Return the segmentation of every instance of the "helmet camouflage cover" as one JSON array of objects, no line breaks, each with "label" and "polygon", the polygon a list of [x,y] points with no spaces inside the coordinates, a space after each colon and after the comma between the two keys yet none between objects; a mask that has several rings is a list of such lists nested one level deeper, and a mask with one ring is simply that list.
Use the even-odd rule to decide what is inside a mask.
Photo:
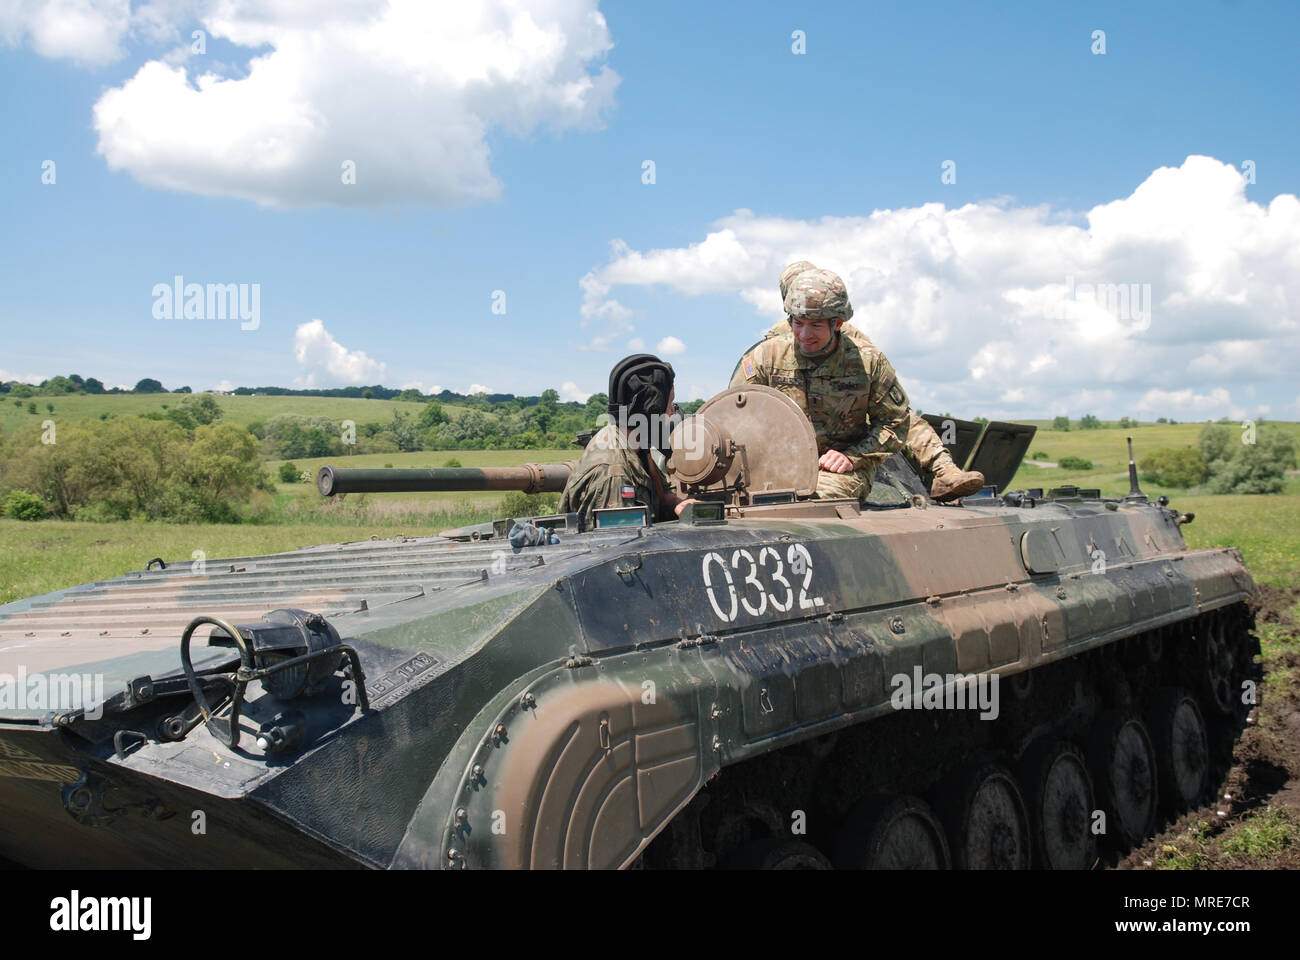
[{"label": "helmet camouflage cover", "polygon": [[828,270],[814,268],[798,274],[791,283],[784,299],[784,310],[789,316],[812,320],[841,318],[847,321],[854,315],[844,283],[838,275]]},{"label": "helmet camouflage cover", "polygon": [[787,294],[791,282],[800,274],[808,270],[817,268],[809,261],[801,260],[790,264],[781,272],[779,280],[779,289],[783,302]]}]

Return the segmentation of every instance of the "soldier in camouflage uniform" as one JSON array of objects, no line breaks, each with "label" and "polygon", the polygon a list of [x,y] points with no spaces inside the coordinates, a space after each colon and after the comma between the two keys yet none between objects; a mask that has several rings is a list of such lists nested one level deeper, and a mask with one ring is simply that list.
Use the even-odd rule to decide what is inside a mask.
[{"label": "soldier in camouflage uniform", "polygon": [[[927,421],[909,409],[902,452],[922,477],[932,476],[931,495],[937,501],[945,501],[975,493],[983,487],[985,477],[977,471],[962,471],[955,463],[935,431]],[[854,342],[864,354],[880,353],[865,333],[846,320],[839,328],[840,335]],[[779,279],[780,293],[784,301],[793,280],[802,273],[817,269],[810,261],[799,261],[786,266]],[[779,337],[790,333],[789,317],[772,326],[765,334],[765,338]]]},{"label": "soldier in camouflage uniform", "polygon": [[787,333],[762,341],[741,357],[730,386],[758,383],[774,387],[791,397],[809,417],[816,435],[820,457],[817,495],[824,497],[864,497],[870,489],[876,467],[901,447],[907,434],[908,401],[891,365],[877,349],[864,350],[851,340],[838,334],[838,329],[853,313],[841,278],[830,272],[815,269],[799,273],[788,289],[784,304],[791,320]]},{"label": "soldier in camouflage uniform", "polygon": [[687,501],[673,495],[649,452],[656,435],[652,425],[674,409],[673,367],[651,355],[641,354],[623,359],[612,370],[609,383],[609,412],[612,420],[592,437],[566,483],[556,512],[577,512],[583,529],[593,529],[595,509],[644,505],[651,523],[675,519]]}]

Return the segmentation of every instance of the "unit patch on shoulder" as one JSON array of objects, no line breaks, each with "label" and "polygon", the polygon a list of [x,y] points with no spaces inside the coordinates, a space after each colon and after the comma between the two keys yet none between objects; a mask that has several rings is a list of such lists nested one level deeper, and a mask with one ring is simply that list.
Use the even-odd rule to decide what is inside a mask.
[{"label": "unit patch on shoulder", "polygon": [[636,491],[634,486],[625,484],[621,488],[621,497],[625,500],[634,500],[636,496]]},{"label": "unit patch on shoulder", "polygon": [[752,358],[746,355],[741,362],[742,370],[747,380],[754,381],[757,377],[757,370]]}]

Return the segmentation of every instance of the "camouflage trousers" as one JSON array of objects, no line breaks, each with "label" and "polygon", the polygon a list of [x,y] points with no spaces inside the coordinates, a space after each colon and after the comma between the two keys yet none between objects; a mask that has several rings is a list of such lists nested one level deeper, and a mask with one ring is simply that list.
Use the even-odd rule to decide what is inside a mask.
[{"label": "camouflage trousers", "polygon": [[819,469],[816,496],[820,498],[864,498],[870,490],[875,474],[875,466],[842,474]]},{"label": "camouflage trousers", "polygon": [[[907,431],[902,452],[905,457],[925,480],[929,483],[927,475],[937,472],[946,463],[952,463],[952,457],[931,425],[916,413],[909,410],[906,422]],[[842,474],[819,470],[816,496],[823,498],[865,498],[871,488],[876,468],[874,460],[870,467]]]},{"label": "camouflage trousers", "polygon": [[945,459],[951,463],[951,456],[930,424],[915,412],[909,410],[906,423],[907,429],[903,452],[906,457],[922,475],[935,472],[944,465]]}]

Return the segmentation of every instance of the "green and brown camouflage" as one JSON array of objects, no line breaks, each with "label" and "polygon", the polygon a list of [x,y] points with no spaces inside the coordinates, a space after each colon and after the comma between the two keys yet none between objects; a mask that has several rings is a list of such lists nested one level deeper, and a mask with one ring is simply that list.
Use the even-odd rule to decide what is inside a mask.
[{"label": "green and brown camouflage", "polygon": [[852,318],[854,312],[842,279],[831,271],[818,268],[813,268],[799,273],[791,280],[783,298],[783,307],[788,316],[796,316],[811,320],[839,318],[846,321]]},{"label": "green and brown camouflage", "polygon": [[[27,682],[0,694],[0,857],[29,866],[351,866],[381,868],[695,867],[800,858],[862,865],[856,841],[882,792],[921,817],[922,797],[963,797],[967,765],[978,760],[1030,772],[1022,776],[1037,860],[1053,865],[1062,840],[1041,817],[1040,756],[1071,757],[1118,710],[1137,716],[1159,691],[1191,689],[1230,733],[1242,725],[1233,700],[1250,667],[1251,578],[1235,548],[1189,550],[1179,528],[1189,517],[1140,497],[1106,501],[1086,490],[1026,491],[935,506],[901,457],[880,468],[870,501],[808,499],[807,465],[787,462],[816,446],[784,396],[748,385],[719,395],[697,413],[699,435],[719,439],[690,462],[700,483],[679,490],[703,498],[672,522],[560,530],[560,542],[514,550],[500,535],[421,536],[325,545],[265,556],[174,562],[0,607],[0,672]],[[998,717],[985,722],[959,710],[920,715],[898,708],[897,678],[914,672],[1005,681]],[[1061,827],[1087,835],[1095,806],[1120,824],[1134,805],[1101,787]],[[69,688],[30,682],[53,673],[99,678],[103,694],[80,704]],[[981,450],[1033,429],[988,425]],[[236,690],[242,695],[237,737],[228,729]],[[807,833],[791,837],[791,812],[807,815]],[[180,652],[185,631],[194,634],[191,663]]]},{"label": "green and brown camouflage", "polygon": [[[860,495],[868,489],[877,466],[903,447],[903,438],[908,437],[910,408],[907,397],[888,359],[877,349],[863,350],[857,342],[841,336],[828,354],[808,358],[799,350],[793,334],[788,332],[758,343],[743,355],[733,374],[730,386],[761,385],[773,387],[790,397],[807,414],[816,434],[819,455],[833,449],[846,453],[856,476],[847,480],[853,490],[833,491],[839,495]],[[848,475],[823,471],[827,476],[820,481],[825,494],[827,485],[842,483]]]},{"label": "green and brown camouflage", "polygon": [[[909,407],[906,425],[906,435],[903,440],[903,453],[923,476],[927,473],[933,474],[943,467],[945,460],[952,459],[935,429]],[[865,356],[881,352],[864,332],[849,322],[845,322],[839,329],[839,335],[853,341]],[[764,334],[764,340],[791,334],[788,318],[772,325]]]},{"label": "green and brown camouflage", "polygon": [[783,270],[779,278],[779,290],[782,301],[784,302],[790,284],[797,276],[805,271],[815,269],[815,265],[807,260],[793,262]]},{"label": "green and brown camouflage", "polygon": [[616,423],[608,423],[592,436],[564,489],[556,511],[563,514],[575,513],[582,529],[594,528],[595,510],[645,505],[652,520],[672,520],[672,512],[664,507],[658,491],[667,482],[661,476],[657,481],[649,472],[658,469],[651,460],[644,464]]}]

